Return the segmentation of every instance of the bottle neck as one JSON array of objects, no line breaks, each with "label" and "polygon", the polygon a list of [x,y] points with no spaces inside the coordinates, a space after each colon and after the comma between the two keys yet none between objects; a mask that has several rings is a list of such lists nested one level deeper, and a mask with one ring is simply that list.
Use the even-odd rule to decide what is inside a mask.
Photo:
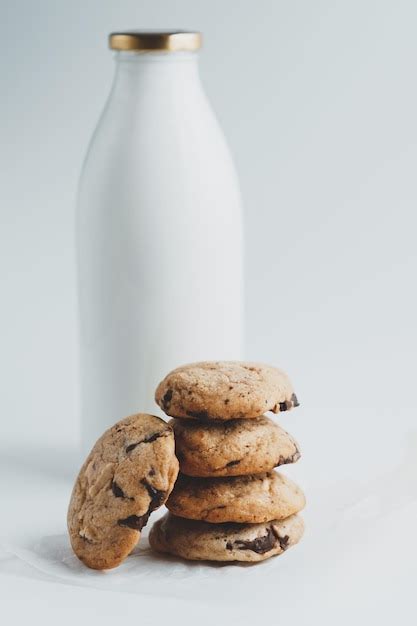
[{"label": "bottle neck", "polygon": [[194,52],[152,52],[146,53],[124,52],[115,53],[116,69],[114,88],[119,88],[133,90],[137,88],[144,89],[149,88],[167,90],[189,88],[193,86],[200,86],[198,67],[198,54]]}]

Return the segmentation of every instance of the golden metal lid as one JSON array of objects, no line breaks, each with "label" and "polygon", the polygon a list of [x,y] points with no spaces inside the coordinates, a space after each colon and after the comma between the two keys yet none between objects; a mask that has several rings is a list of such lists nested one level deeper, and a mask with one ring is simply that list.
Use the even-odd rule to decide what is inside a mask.
[{"label": "golden metal lid", "polygon": [[145,52],[154,51],[165,51],[169,52],[182,51],[196,51],[201,47],[202,41],[201,33],[197,32],[183,31],[126,31],[122,32],[114,32],[109,35],[109,47],[114,50],[125,51],[141,51]]}]

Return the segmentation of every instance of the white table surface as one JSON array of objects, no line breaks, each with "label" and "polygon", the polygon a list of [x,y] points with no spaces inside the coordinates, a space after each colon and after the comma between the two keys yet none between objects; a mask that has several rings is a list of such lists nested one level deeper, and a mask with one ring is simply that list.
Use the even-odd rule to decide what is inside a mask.
[{"label": "white table surface", "polygon": [[139,624],[236,622],[247,623],[262,620],[296,626],[315,624],[415,624],[417,616],[415,593],[417,584],[417,435],[414,410],[395,414],[387,410],[325,411],[304,409],[280,418],[280,422],[297,437],[301,444],[303,455],[299,463],[285,470],[306,490],[308,505],[304,514],[308,529],[303,541],[282,556],[254,566],[191,563],[153,554],[149,549],[145,533],[135,553],[118,569],[105,573],[88,570],[71,554],[65,526],[66,507],[79,461],[77,451],[55,442],[35,442],[30,447],[11,444],[0,448],[1,461],[0,572],[1,614],[7,616],[3,624],[65,624],[84,623],[115,624],[115,620],[133,620]]}]

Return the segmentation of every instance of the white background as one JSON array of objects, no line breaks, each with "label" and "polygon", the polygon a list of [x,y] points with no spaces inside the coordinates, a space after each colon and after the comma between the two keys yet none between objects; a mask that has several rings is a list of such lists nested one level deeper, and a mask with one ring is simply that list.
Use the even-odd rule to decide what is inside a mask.
[{"label": "white background", "polygon": [[[1,274],[1,441],[8,446],[3,456],[5,489],[13,476],[36,472],[45,479],[52,470],[62,477],[62,499],[55,508],[56,532],[65,532],[64,514],[76,461],[60,452],[63,442],[69,448],[77,442],[77,347],[74,236],[74,205],[77,181],[86,147],[110,87],[114,63],[105,39],[109,31],[126,28],[195,28],[203,31],[206,40],[201,56],[201,76],[234,154],[243,193],[246,224],[246,273],[247,357],[284,366],[290,373],[304,407],[284,422],[303,444],[304,461],[290,470],[304,486],[311,502],[310,547],[320,531],[320,502],[330,506],[329,498],[313,494],[346,494],[343,511],[353,491],[361,492],[360,518],[396,514],[368,536],[376,542],[365,559],[360,541],[352,564],[325,562],[326,572],[337,571],[331,618],[336,621],[337,610],[356,617],[366,605],[371,614],[389,600],[390,582],[383,578],[389,571],[397,582],[391,604],[381,611],[380,624],[400,604],[412,622],[404,597],[416,544],[408,534],[416,489],[416,467],[403,458],[414,459],[417,446],[415,437],[417,320],[416,277],[416,215],[417,91],[415,75],[417,5],[412,1],[361,0],[273,1],[129,0],[3,1],[0,119],[1,189]],[[20,491],[9,495],[10,511],[28,516]],[[59,607],[63,586],[50,583],[51,605]],[[3,533],[10,535],[24,527],[10,514]],[[30,446],[43,455],[41,466],[21,452]],[[325,606],[316,600],[309,617],[319,620]],[[22,590],[42,583],[16,576]],[[375,555],[394,555],[390,561],[375,564]],[[348,592],[353,579],[361,574],[353,593]],[[329,580],[323,579],[323,602]],[[302,581],[303,594],[311,581]],[[353,574],[347,581],[339,571]]]}]

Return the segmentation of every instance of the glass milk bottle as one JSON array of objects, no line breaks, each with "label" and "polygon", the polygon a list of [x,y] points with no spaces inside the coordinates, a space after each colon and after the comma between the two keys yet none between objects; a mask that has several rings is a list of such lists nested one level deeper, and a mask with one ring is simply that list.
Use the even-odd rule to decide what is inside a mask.
[{"label": "glass milk bottle", "polygon": [[193,32],[136,32],[111,33],[110,46],[115,52],[115,75],[110,95],[90,145],[80,181],[77,218],[80,336],[82,434],[84,447],[88,448],[104,429],[120,418],[136,412],[155,412],[154,391],[161,378],[178,365],[198,360],[242,358],[242,219],[238,183],[231,157],[221,130],[209,104],[199,78],[198,57],[201,35]]}]

